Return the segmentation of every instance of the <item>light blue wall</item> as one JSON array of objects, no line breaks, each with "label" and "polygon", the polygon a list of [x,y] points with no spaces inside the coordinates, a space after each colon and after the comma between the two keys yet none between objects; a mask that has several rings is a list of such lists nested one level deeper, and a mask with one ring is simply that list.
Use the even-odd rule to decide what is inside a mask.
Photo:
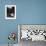
[{"label": "light blue wall", "polygon": [[[7,37],[9,33],[9,32],[13,31],[18,32],[17,28],[17,24],[46,24],[46,0],[0,0],[0,43],[7,43],[8,41]],[[16,4],[16,20],[5,20],[5,5],[7,5],[8,4],[12,4],[10,5]],[[16,32],[16,34],[17,34],[17,33]],[[17,43],[17,40],[16,41]]]},{"label": "light blue wall", "polygon": [[17,23],[18,23],[21,24],[19,23],[24,24],[46,24],[46,0],[17,0],[17,4],[16,2],[17,6]]},{"label": "light blue wall", "polygon": [[[0,43],[8,43],[8,34],[11,32],[16,32],[17,35],[17,24],[16,20],[6,20],[5,17],[5,5],[10,5],[8,4],[15,5],[16,4],[16,0],[0,0]],[[17,38],[15,42],[17,43]]]}]

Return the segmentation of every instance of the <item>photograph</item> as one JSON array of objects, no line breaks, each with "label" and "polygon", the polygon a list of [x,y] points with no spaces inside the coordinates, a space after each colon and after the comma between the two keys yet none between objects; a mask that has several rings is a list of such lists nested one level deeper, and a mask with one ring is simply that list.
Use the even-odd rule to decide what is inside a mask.
[{"label": "photograph", "polygon": [[5,5],[5,19],[16,19],[16,5]]},{"label": "photograph", "polygon": [[42,41],[46,41],[46,25],[38,25],[34,24],[36,25],[32,24],[19,24],[18,27],[18,41],[20,44],[18,45],[22,46],[26,46],[25,45],[31,46],[32,42],[37,42],[35,41],[39,42]]}]

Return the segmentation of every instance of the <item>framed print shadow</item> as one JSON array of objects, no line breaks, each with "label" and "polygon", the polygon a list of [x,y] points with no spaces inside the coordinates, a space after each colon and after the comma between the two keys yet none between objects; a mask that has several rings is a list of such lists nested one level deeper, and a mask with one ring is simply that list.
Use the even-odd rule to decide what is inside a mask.
[{"label": "framed print shadow", "polygon": [[5,19],[16,19],[16,5],[5,5]]}]

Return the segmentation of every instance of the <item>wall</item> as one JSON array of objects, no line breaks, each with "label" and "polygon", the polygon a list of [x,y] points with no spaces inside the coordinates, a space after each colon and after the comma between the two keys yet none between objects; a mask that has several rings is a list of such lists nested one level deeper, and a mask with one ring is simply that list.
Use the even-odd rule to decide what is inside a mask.
[{"label": "wall", "polygon": [[[0,44],[7,44],[9,42],[8,37],[9,33],[12,32],[16,32],[16,36],[18,34],[17,31],[18,33],[17,28],[17,24],[16,20],[6,20],[5,17],[5,5],[10,5],[8,4],[15,5],[16,4],[16,0],[0,0]],[[16,38],[16,39],[15,43],[19,42],[17,40],[19,38]]]},{"label": "wall", "polygon": [[16,2],[17,6],[17,23],[20,24],[46,24],[46,0],[16,0],[17,4]]}]

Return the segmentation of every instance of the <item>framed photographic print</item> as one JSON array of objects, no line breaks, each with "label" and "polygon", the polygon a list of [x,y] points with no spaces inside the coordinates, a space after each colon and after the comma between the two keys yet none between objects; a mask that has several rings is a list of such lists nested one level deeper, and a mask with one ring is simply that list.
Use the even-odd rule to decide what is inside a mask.
[{"label": "framed photographic print", "polygon": [[18,27],[18,41],[20,42],[21,40],[25,40],[38,41],[46,41],[46,25],[42,24],[41,25],[39,24],[19,24]]},{"label": "framed photographic print", "polygon": [[16,5],[5,5],[5,19],[16,19]]}]

